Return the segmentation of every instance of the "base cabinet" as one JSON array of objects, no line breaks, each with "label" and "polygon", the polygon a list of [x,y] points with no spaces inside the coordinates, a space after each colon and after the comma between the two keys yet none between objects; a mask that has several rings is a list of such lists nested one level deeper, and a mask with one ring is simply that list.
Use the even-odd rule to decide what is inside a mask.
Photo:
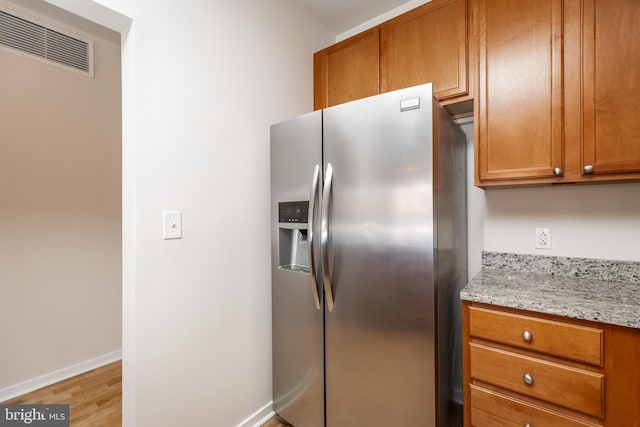
[{"label": "base cabinet", "polygon": [[522,427],[527,425],[531,426],[558,427],[595,427],[601,425],[571,417],[566,414],[560,413],[548,408],[488,389],[470,384],[471,408],[471,418],[474,426],[505,426]]},{"label": "base cabinet", "polygon": [[509,426],[517,427],[528,426],[608,427],[640,425],[640,331],[634,329],[464,301],[463,306],[463,341],[465,394],[465,426],[484,427]]}]

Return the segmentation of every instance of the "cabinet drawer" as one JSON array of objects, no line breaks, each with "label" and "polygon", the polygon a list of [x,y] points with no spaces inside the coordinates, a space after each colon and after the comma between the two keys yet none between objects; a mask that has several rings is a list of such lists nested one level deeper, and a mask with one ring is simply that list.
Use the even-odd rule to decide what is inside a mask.
[{"label": "cabinet drawer", "polygon": [[600,329],[502,312],[475,307],[470,307],[470,335],[502,343],[552,355],[592,364],[602,366],[603,331]]},{"label": "cabinet drawer", "polygon": [[597,427],[598,425],[575,419],[540,406],[530,404],[521,400],[479,387],[471,385],[471,424],[475,427],[521,427],[525,425],[552,427]]},{"label": "cabinet drawer", "polygon": [[[470,353],[471,377],[497,386],[588,414],[599,417],[603,416],[604,375],[564,365],[522,355],[474,343],[469,343]],[[532,380],[530,385],[525,382],[525,375],[529,375]]]}]

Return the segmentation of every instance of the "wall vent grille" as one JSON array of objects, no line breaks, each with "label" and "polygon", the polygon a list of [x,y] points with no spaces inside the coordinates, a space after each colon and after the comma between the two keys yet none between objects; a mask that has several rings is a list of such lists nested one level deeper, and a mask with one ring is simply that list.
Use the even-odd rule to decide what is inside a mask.
[{"label": "wall vent grille", "polygon": [[45,26],[0,10],[0,46],[50,62],[77,70],[93,77],[93,42],[77,38]]}]

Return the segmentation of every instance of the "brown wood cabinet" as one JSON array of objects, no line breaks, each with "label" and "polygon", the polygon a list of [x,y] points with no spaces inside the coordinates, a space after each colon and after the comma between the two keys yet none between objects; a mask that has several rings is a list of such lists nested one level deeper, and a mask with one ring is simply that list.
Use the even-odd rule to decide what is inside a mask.
[{"label": "brown wood cabinet", "polygon": [[640,2],[629,0],[616,1],[615,7],[605,0],[526,0],[515,2],[503,0],[477,0],[474,4],[477,22],[478,56],[475,108],[476,144],[476,184],[483,187],[522,184],[565,183],[633,179],[640,179],[640,76]]},{"label": "brown wood cabinet", "polygon": [[314,56],[314,106],[315,110],[374,95],[379,94],[379,28],[374,28],[318,52]]},{"label": "brown wood cabinet", "polygon": [[[471,400],[474,405],[471,409],[474,426],[508,426],[519,427],[526,426],[526,422],[532,425],[538,425],[546,427],[594,427],[599,425],[565,415],[498,392],[471,385],[470,390]],[[529,420],[525,422],[519,420]]]},{"label": "brown wood cabinet", "polygon": [[424,83],[433,82],[436,97],[445,104],[470,100],[468,36],[469,32],[467,16],[468,12],[467,0],[433,0],[376,27],[315,53],[314,58],[314,110],[360,98]]},{"label": "brown wood cabinet", "polygon": [[588,169],[587,173],[600,174],[633,171],[640,171],[640,68],[640,3],[636,0],[617,0],[614,4],[605,0],[584,0],[583,13],[583,29],[582,33],[584,82],[583,91],[583,118],[584,124],[583,147],[583,167]]},{"label": "brown wood cabinet", "polygon": [[553,177],[555,169],[563,166],[562,95],[562,0],[536,0],[508,1],[478,0],[479,80],[477,106],[479,154],[478,167],[481,180],[517,178]]},{"label": "brown wood cabinet", "polygon": [[381,92],[391,91],[433,81],[435,95],[440,101],[468,94],[467,15],[467,2],[463,0],[437,0],[415,9],[385,23],[381,27],[380,69]]},{"label": "brown wood cabinet", "polygon": [[640,331],[628,328],[463,301],[463,341],[465,396],[465,426],[479,427],[540,425],[549,426],[601,426],[640,425]]}]

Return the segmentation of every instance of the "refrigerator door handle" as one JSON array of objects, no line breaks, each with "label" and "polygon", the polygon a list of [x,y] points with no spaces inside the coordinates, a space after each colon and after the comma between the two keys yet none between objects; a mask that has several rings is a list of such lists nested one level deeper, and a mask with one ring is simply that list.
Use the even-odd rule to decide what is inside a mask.
[{"label": "refrigerator door handle", "polygon": [[331,193],[333,174],[331,162],[327,164],[324,186],[323,189],[321,226],[321,243],[322,265],[323,281],[327,305],[329,312],[333,311],[334,305],[334,301],[330,277],[328,245],[328,225],[330,197]]},{"label": "refrigerator door handle", "polygon": [[320,178],[320,166],[316,164],[313,172],[310,197],[309,202],[308,234],[309,262],[313,296],[316,309],[320,310],[321,308],[317,282],[316,277],[316,272],[314,248],[313,233],[314,228],[315,204],[317,197],[318,185]]}]

